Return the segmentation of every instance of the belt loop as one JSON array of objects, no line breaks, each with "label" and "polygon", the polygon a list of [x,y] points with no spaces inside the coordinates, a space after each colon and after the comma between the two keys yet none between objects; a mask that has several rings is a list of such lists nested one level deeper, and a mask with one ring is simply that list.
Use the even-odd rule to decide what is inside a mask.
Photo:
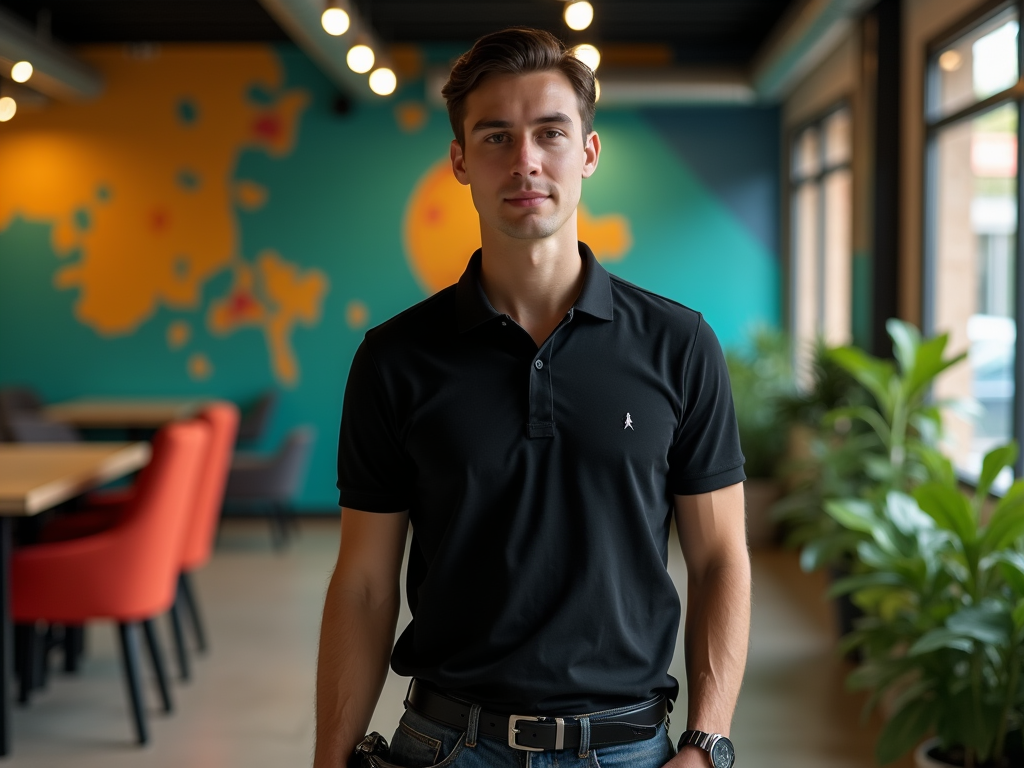
[{"label": "belt loop", "polygon": [[474,704],[470,706],[469,720],[467,730],[467,735],[465,745],[473,749],[477,744],[478,727],[481,710],[481,706]]},{"label": "belt loop", "polygon": [[578,717],[580,725],[580,744],[578,757],[584,759],[589,756],[590,746],[590,737],[591,725],[589,716]]},{"label": "belt loop", "polygon": [[407,709],[409,708],[409,700],[412,689],[415,682],[415,678],[410,678],[409,684],[407,688],[407,692],[403,704],[404,708]]}]

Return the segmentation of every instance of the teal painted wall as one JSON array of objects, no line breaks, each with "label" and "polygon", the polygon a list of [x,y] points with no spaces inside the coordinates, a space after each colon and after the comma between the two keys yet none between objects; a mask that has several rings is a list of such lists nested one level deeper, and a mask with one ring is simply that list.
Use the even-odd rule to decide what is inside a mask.
[{"label": "teal painted wall", "polygon": [[[346,116],[333,112],[334,88],[302,54],[288,46],[273,49],[284,77],[277,93],[300,88],[310,99],[296,117],[296,138],[289,151],[276,154],[258,146],[240,150],[229,171],[233,180],[251,180],[266,190],[266,203],[255,211],[235,204],[231,213],[238,240],[234,266],[208,276],[191,307],[167,301],[129,333],[110,336],[75,318],[81,289],[56,287],[54,278],[65,263],[84,257],[80,250],[62,254],[54,247],[54,221],[17,211],[18,187],[0,193],[14,199],[15,214],[5,223],[0,215],[0,384],[29,384],[51,401],[84,395],[216,395],[245,403],[269,387],[281,387],[282,398],[263,448],[272,448],[295,423],[313,423],[319,436],[300,508],[329,509],[335,506],[336,431],[348,365],[367,326],[351,322],[351,301],[368,309],[367,325],[374,325],[427,296],[410,267],[402,236],[402,223],[412,191],[430,167],[446,155],[451,131],[444,110],[428,107],[424,125],[410,133],[396,121],[395,103],[424,103],[422,82],[411,82],[390,100],[358,105]],[[620,260],[605,263],[613,273],[703,311],[726,346],[741,344],[748,329],[756,323],[779,324],[780,278],[777,237],[778,114],[775,110],[749,108],[629,110],[600,110],[595,127],[604,141],[599,172],[584,184],[584,202],[594,217],[617,213],[628,221],[633,244]],[[295,325],[290,338],[301,373],[293,387],[281,386],[259,329],[243,327],[227,336],[212,331],[207,314],[212,303],[230,292],[238,264],[254,264],[265,249],[273,249],[301,270],[317,270],[329,284],[316,323]],[[213,368],[206,379],[189,376],[188,350],[201,350]],[[184,349],[171,349],[167,342],[168,327],[179,320],[193,329]],[[247,97],[255,102],[272,98],[257,87]],[[154,158],[162,148],[153,142]]]}]

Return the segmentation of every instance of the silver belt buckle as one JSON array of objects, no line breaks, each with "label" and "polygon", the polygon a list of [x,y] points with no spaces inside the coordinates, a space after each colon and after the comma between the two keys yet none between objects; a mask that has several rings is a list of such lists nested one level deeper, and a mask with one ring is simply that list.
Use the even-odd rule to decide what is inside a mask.
[{"label": "silver belt buckle", "polygon": [[541,748],[531,747],[517,744],[516,736],[520,731],[515,726],[521,721],[531,721],[538,722],[541,718],[530,716],[521,716],[513,715],[509,717],[508,745],[514,749],[533,752],[538,751],[545,751]]},{"label": "silver belt buckle", "polygon": [[[545,718],[530,716],[519,716],[513,715],[509,717],[509,722],[508,745],[514,749],[533,752],[544,751],[544,749],[517,744],[516,735],[521,731],[515,726],[521,721],[531,721],[538,722]],[[564,718],[554,718],[556,725],[556,742],[554,748],[556,750],[560,750],[564,748]]]}]

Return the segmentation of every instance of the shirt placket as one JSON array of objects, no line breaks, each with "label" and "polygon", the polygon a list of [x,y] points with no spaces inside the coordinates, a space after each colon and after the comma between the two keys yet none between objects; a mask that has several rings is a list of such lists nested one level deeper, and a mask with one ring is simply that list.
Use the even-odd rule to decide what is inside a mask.
[{"label": "shirt placket", "polygon": [[573,318],[574,312],[571,308],[567,314],[533,357],[531,363],[529,390],[529,410],[527,433],[529,438],[551,438],[555,435],[554,402],[552,382],[552,361],[555,338]]}]

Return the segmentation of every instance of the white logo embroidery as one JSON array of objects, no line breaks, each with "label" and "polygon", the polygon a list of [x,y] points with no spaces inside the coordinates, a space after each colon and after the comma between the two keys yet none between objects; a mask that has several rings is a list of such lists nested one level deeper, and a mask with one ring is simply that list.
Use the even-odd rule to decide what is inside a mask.
[{"label": "white logo embroidery", "polygon": [[630,414],[627,412],[625,419],[624,429],[630,429],[635,431]]}]

